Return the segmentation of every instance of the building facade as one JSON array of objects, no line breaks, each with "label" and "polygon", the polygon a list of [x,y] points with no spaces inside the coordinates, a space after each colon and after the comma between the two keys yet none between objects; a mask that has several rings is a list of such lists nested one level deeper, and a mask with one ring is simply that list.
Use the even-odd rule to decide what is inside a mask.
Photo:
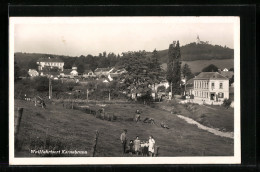
[{"label": "building facade", "polygon": [[199,75],[194,78],[194,85],[193,83],[194,88],[193,91],[194,95],[194,99],[197,100],[202,101],[206,103],[221,102],[223,102],[224,99],[228,99],[229,97],[229,79],[223,76],[217,72],[201,72]]},{"label": "building facade", "polygon": [[53,69],[51,68],[57,68],[62,71],[63,71],[64,63],[61,59],[57,58],[53,58],[47,57],[49,58],[40,58],[37,62],[39,72],[40,71],[41,71],[46,67]]}]

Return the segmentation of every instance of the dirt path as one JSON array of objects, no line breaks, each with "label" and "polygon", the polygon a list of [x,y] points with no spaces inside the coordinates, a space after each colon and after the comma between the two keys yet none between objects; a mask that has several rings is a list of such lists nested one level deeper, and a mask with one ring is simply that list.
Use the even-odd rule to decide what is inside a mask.
[{"label": "dirt path", "polygon": [[218,136],[224,137],[231,138],[233,139],[234,137],[234,133],[232,132],[222,132],[218,130],[213,128],[207,127],[197,122],[192,119],[181,115],[177,115],[179,118],[184,119],[187,123],[195,125],[199,128],[203,130],[205,130]]}]

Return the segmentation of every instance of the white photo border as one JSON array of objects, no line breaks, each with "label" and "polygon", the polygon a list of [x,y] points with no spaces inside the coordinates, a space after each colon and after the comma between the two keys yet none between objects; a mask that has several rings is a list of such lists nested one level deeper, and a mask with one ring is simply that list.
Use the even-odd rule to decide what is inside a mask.
[{"label": "white photo border", "polygon": [[[227,16],[189,17],[169,17],[159,16],[157,17],[10,17],[9,20],[9,164],[12,165],[109,165],[115,165],[122,164],[120,165],[133,164],[241,164],[241,133],[240,118],[241,120],[240,105],[240,18],[237,16]],[[60,23],[81,23],[85,18],[92,19],[87,21],[94,23],[99,20],[110,18],[109,21],[120,22],[153,22],[159,20],[163,20],[164,22],[189,23],[230,23],[234,23],[234,72],[235,70],[234,79],[234,145],[234,156],[215,156],[193,157],[152,157],[154,158],[146,157],[64,157],[50,158],[44,157],[18,158],[14,156],[14,40],[14,28],[16,24],[41,23],[41,24],[46,23],[50,24],[53,23],[57,24]]]}]

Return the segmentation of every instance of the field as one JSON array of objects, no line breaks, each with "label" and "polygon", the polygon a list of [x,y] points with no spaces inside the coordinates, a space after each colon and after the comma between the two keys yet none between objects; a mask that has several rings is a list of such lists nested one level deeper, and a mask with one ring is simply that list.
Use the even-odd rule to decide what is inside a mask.
[{"label": "field", "polygon": [[[185,63],[189,65],[191,69],[192,73],[201,72],[203,68],[207,67],[208,65],[213,64],[219,68],[222,69],[226,68],[229,69],[232,67],[234,67],[234,59],[224,59],[220,60],[203,60],[187,61],[182,61],[182,65],[186,64]],[[167,65],[165,62],[163,65],[162,63],[163,69],[167,69]]]},{"label": "field", "polygon": [[[165,110],[141,104],[129,103],[104,104],[99,106],[104,108],[106,112],[117,116],[117,119],[113,121],[108,121],[97,118],[80,110],[67,109],[61,104],[47,103],[47,109],[34,106],[33,102],[29,102],[15,99],[15,108],[20,107],[24,108],[23,116],[21,122],[20,131],[17,137],[18,141],[15,153],[15,157],[26,157],[39,156],[30,153],[30,149],[59,149],[85,151],[90,152],[86,156],[91,156],[91,153],[95,135],[95,130],[99,131],[96,156],[101,157],[115,157],[122,156],[122,150],[120,140],[120,135],[123,129],[128,129],[128,140],[133,139],[138,135],[141,140],[148,140],[148,135],[153,135],[156,141],[156,145],[160,147],[158,156],[232,156],[234,152],[233,147],[233,139],[217,136],[198,128],[194,125],[189,124],[175,115]],[[156,124],[151,124],[140,122],[135,123],[132,119],[135,114],[136,109],[142,110],[141,121],[147,117],[154,119]],[[168,130],[159,126],[163,120],[170,128]],[[126,156],[136,156],[127,154]],[[73,157],[78,155],[69,155]]]}]

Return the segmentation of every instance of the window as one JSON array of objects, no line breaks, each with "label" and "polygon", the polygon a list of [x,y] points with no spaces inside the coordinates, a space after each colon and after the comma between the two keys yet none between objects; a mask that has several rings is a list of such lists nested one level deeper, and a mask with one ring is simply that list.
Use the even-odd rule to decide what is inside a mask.
[{"label": "window", "polygon": [[222,89],[223,89],[223,83],[220,83],[219,88]]},{"label": "window", "polygon": [[218,92],[218,97],[220,98],[224,98],[224,93],[220,92],[219,94]]},{"label": "window", "polygon": [[215,87],[214,83],[211,83],[211,88],[214,89]]}]

